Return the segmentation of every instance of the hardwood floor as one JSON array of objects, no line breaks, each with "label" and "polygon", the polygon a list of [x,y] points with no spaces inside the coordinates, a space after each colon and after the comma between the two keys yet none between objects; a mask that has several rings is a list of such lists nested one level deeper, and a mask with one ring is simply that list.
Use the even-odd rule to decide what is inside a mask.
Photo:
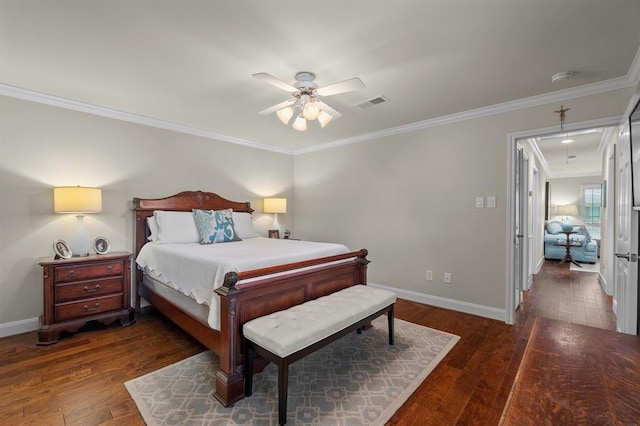
[{"label": "hardwood floor", "polygon": [[[124,382],[173,363],[204,350],[202,346],[160,315],[150,311],[137,317],[137,323],[124,329],[116,325],[107,327],[97,326],[92,330],[61,339],[57,344],[46,347],[35,346],[36,333],[29,333],[0,339],[0,424],[57,425],[71,424],[94,425],[143,425],[143,421],[124,387]],[[594,274],[570,272],[567,265],[558,265],[554,263],[546,264],[537,276],[513,327],[502,322],[403,300],[397,301],[395,317],[459,335],[462,339],[388,423],[392,425],[498,424],[524,354],[536,316],[545,316],[565,321],[578,321],[603,328],[611,328],[615,323],[610,315],[610,301],[602,294]]]}]

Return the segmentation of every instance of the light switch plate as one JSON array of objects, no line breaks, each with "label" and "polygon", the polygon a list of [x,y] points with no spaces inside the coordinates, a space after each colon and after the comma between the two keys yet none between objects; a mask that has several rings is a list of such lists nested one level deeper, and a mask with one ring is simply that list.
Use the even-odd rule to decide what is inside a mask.
[{"label": "light switch plate", "polygon": [[496,197],[494,196],[487,196],[487,208],[496,208]]},{"label": "light switch plate", "polygon": [[484,206],[484,197],[476,197],[475,202],[475,207],[478,208],[483,208]]}]

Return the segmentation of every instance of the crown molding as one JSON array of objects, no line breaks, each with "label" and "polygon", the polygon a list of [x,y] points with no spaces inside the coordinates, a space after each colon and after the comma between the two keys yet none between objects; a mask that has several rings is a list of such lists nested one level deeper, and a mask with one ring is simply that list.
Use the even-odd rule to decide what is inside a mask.
[{"label": "crown molding", "polygon": [[546,175],[550,177],[551,173],[549,165],[542,153],[539,147],[537,139],[538,138],[532,137],[526,139],[529,145],[538,161],[539,164],[543,169]]},{"label": "crown molding", "polygon": [[0,83],[0,95],[11,97],[72,110],[147,126],[201,137],[235,144],[268,151],[290,155],[294,154],[292,150],[276,147],[242,139],[166,121],[100,106],[77,101]]},{"label": "crown molding", "polygon": [[415,131],[493,115],[523,109],[554,103],[629,87],[634,85],[633,80],[626,76],[549,93],[493,105],[444,116],[369,133],[316,146],[294,150],[294,155],[304,154],[372,140],[394,135]]},{"label": "crown molding", "polygon": [[153,118],[109,108],[77,101],[0,83],[0,95],[21,99],[124,121],[230,143],[287,155],[300,155],[378,139],[483,117],[549,104],[639,85],[640,79],[640,49],[639,49],[626,76],[549,93],[479,108],[381,130],[310,147],[291,150],[260,143]]},{"label": "crown molding", "polygon": [[627,74],[627,78],[635,85],[640,84],[640,48],[639,48]]}]

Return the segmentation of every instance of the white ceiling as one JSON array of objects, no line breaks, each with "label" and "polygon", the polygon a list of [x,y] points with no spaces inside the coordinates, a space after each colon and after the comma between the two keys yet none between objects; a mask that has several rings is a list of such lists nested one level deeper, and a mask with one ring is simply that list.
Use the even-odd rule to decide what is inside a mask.
[{"label": "white ceiling", "polygon": [[[398,2],[378,0],[327,0],[320,2],[245,0],[223,1],[203,0],[0,0],[0,94],[14,87],[172,123],[204,134],[291,151],[356,138],[454,114],[585,85],[604,83],[619,87],[632,85],[640,40],[640,0],[405,0]],[[344,115],[322,129],[317,125],[302,133],[280,123],[275,115],[260,115],[256,112],[289,98],[287,93],[250,76],[263,71],[293,84],[297,71],[313,71],[320,86],[359,76],[367,86],[364,90],[323,99]],[[364,109],[355,106],[381,94],[390,102]],[[574,79],[553,84],[550,75],[564,71],[575,71]]]},{"label": "white ceiling", "polygon": [[[532,145],[534,150],[539,154],[543,166],[549,178],[560,178],[590,176],[602,176],[602,155],[603,139],[605,139],[605,128],[596,128],[587,130],[550,135],[531,139],[529,141]],[[571,144],[561,142],[566,139],[572,140]]]}]

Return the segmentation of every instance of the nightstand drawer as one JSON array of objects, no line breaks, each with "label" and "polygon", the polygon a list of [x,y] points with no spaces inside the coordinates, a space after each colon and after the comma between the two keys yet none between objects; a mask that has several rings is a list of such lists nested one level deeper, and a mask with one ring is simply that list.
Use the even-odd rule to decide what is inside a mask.
[{"label": "nightstand drawer", "polygon": [[65,302],[74,301],[110,294],[119,293],[123,293],[123,281],[121,277],[115,277],[117,278],[62,284],[55,284],[55,302],[56,304]]},{"label": "nightstand drawer", "polygon": [[87,265],[63,266],[55,268],[54,282],[56,283],[78,281],[94,278],[101,278],[111,276],[121,276],[123,271],[123,262],[120,261],[116,262],[109,262]]},{"label": "nightstand drawer", "polygon": [[62,321],[86,316],[99,314],[105,312],[116,310],[123,309],[123,294],[96,298],[95,298],[73,303],[62,304],[55,307],[55,315],[56,321]]}]

